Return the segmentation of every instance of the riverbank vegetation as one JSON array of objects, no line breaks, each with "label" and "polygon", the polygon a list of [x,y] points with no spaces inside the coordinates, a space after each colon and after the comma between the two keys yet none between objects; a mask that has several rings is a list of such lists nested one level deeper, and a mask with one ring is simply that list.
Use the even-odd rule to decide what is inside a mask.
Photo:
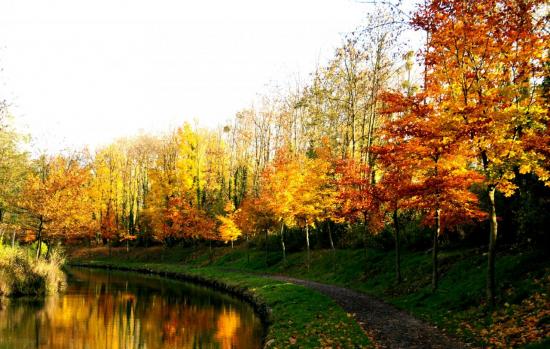
[{"label": "riverbank vegetation", "polygon": [[[261,257],[257,245],[265,249],[265,265],[289,269],[296,261],[294,252],[304,251],[300,272],[307,276],[331,258],[348,258],[355,265],[351,284],[368,283],[369,276],[384,271],[382,289],[395,288],[403,298],[402,306],[434,299],[433,311],[458,313],[473,305],[489,314],[488,321],[501,322],[498,311],[510,312],[537,295],[537,308],[548,310],[548,293],[539,293],[537,283],[547,279],[545,266],[520,262],[524,256],[547,254],[550,243],[547,228],[550,224],[550,121],[548,111],[550,84],[548,8],[543,0],[491,1],[476,3],[448,0],[424,1],[411,13],[405,13],[399,2],[383,1],[377,11],[367,16],[365,26],[346,36],[332,58],[319,66],[305,83],[268,94],[214,130],[186,124],[163,135],[140,134],[97,149],[31,157],[20,149],[21,138],[2,121],[0,131],[0,237],[21,243],[84,245],[106,249],[160,246],[164,257],[173,246],[208,246],[208,262],[214,261],[216,246],[235,245],[252,259]],[[520,275],[522,270],[535,272],[525,275],[527,287],[509,302],[510,275]],[[425,41],[421,49],[410,51],[402,34],[414,30],[422,34]],[[447,268],[460,259],[470,274],[451,274]],[[391,255],[393,268],[379,269],[378,258],[387,262]],[[415,270],[419,283],[412,285],[406,270]],[[316,260],[317,250],[330,250],[323,262]],[[460,280],[476,280],[474,289],[468,285],[458,286]],[[546,329],[548,319],[536,323],[538,329]],[[427,316],[437,323],[439,315]],[[516,262],[524,269],[513,269]]]},{"label": "riverbank vegetation", "polygon": [[[203,269],[214,270],[231,278],[232,273],[252,273],[260,276],[269,274],[284,275],[347,287],[378,297],[439,327],[468,343],[481,346],[514,347],[543,340],[548,332],[548,320],[549,312],[547,291],[550,286],[550,264],[543,249],[524,250],[511,249],[500,252],[497,261],[498,280],[501,285],[499,293],[503,306],[491,312],[479,303],[484,298],[485,280],[482,270],[485,265],[485,259],[478,248],[460,248],[448,249],[441,252],[441,284],[438,292],[431,292],[431,255],[422,250],[405,252],[403,256],[401,284],[395,284],[393,272],[395,255],[393,251],[371,249],[366,253],[361,249],[315,249],[310,255],[311,266],[307,268],[307,251],[292,251],[284,264],[276,240],[269,241],[267,261],[262,240],[252,247],[218,248],[211,253],[207,246],[163,248],[136,248],[128,252],[123,248],[117,248],[111,251],[111,257],[106,247],[73,249],[70,259],[74,262],[78,262],[118,266],[135,266],[153,264],[171,265],[181,269],[191,269],[198,273]],[[369,272],[364,272],[364,265],[369,265]]]},{"label": "riverbank vegetation", "polygon": [[46,294],[53,294],[63,289],[65,282],[65,276],[62,270],[64,259],[58,252],[50,253],[49,259],[41,258],[35,258],[32,251],[27,248],[5,246],[0,242],[0,297],[19,296],[38,296]]}]

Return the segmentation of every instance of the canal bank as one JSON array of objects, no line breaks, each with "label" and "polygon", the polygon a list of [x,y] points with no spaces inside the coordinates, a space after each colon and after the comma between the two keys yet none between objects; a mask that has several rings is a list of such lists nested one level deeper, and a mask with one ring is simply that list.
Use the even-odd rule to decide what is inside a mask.
[{"label": "canal bank", "polygon": [[109,262],[88,261],[72,264],[81,266],[122,270],[161,275],[170,278],[192,282],[208,286],[236,296],[252,305],[267,327],[267,331],[264,340],[264,346],[271,348],[283,348],[294,347],[309,348],[328,347],[351,348],[365,348],[370,346],[370,342],[367,336],[355,321],[352,314],[347,313],[328,297],[310,289],[284,281],[269,279],[259,276],[236,272],[230,272],[213,268],[190,268],[182,265],[155,263]]}]

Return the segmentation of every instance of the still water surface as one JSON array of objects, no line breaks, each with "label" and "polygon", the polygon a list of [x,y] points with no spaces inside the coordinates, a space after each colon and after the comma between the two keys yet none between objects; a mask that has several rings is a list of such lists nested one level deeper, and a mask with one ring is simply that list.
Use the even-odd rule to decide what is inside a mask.
[{"label": "still water surface", "polygon": [[263,331],[261,322],[250,306],[231,297],[200,286],[158,277],[126,272],[79,268],[71,268],[68,273],[68,287],[64,293],[40,300],[20,299],[5,301],[0,310],[0,349],[54,348],[81,349],[128,349],[139,348],[146,349],[177,348],[234,348],[245,349],[260,348]]}]

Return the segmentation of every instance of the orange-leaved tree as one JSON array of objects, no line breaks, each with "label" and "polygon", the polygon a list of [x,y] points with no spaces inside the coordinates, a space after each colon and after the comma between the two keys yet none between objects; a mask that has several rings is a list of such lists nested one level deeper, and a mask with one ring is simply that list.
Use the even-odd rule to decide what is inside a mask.
[{"label": "orange-leaved tree", "polygon": [[438,259],[439,239],[447,228],[474,220],[484,218],[484,214],[478,208],[476,195],[470,191],[471,186],[483,178],[467,165],[470,158],[469,148],[465,147],[462,140],[466,136],[460,122],[447,116],[436,103],[430,103],[426,91],[413,96],[405,96],[399,93],[387,93],[385,97],[390,110],[400,116],[388,120],[384,127],[387,138],[386,147],[395,147],[414,163],[400,162],[405,166],[402,170],[410,171],[410,182],[403,188],[406,199],[406,205],[425,213],[425,224],[434,227],[432,257],[433,266],[432,275],[432,289],[438,289]]},{"label": "orange-leaved tree", "polygon": [[34,171],[26,178],[18,205],[25,214],[27,225],[34,230],[37,242],[36,258],[40,258],[42,241],[50,245],[56,241],[76,239],[82,236],[89,236],[90,232],[97,228],[97,221],[94,220],[92,207],[87,190],[90,183],[90,171],[83,158],[78,153],[77,156],[64,157],[59,155],[54,157],[43,155],[34,162]]},{"label": "orange-leaved tree", "polygon": [[273,213],[270,211],[268,203],[265,201],[266,197],[265,196],[256,198],[252,197],[245,198],[238,209],[235,213],[235,218],[237,225],[244,235],[248,237],[252,236],[258,232],[264,232],[265,254],[265,264],[268,265],[268,235],[271,230],[276,224]]},{"label": "orange-leaved tree", "polygon": [[497,231],[497,217],[494,192],[499,191],[508,196],[513,194],[515,190],[513,179],[517,173],[533,173],[548,184],[550,179],[547,164],[548,144],[538,147],[530,147],[530,139],[543,139],[548,132],[548,109],[540,85],[545,73],[545,65],[548,61],[548,49],[549,35],[547,29],[546,0],[490,0],[479,2],[456,0],[429,0],[419,7],[412,21],[413,27],[429,32],[425,54],[426,70],[426,92],[431,101],[438,103],[439,109],[445,118],[460,121],[464,132],[469,136],[462,141],[476,154],[472,162],[484,176],[490,208],[490,226],[487,277],[487,300],[490,305],[495,304],[495,260]]},{"label": "orange-leaved tree", "polygon": [[367,244],[369,233],[377,234],[383,227],[383,220],[380,197],[378,190],[373,181],[371,168],[368,165],[357,162],[352,159],[345,159],[340,161],[337,167],[336,181],[338,189],[338,206],[340,209],[339,215],[348,222],[363,221],[364,229],[363,241],[366,254],[367,251]]}]

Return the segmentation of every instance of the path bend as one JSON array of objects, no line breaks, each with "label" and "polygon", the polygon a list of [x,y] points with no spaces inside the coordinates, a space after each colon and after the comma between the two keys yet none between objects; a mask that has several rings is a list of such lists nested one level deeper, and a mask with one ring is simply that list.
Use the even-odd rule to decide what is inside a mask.
[{"label": "path bend", "polygon": [[433,326],[428,324],[393,306],[371,296],[342,287],[331,285],[279,275],[266,275],[267,277],[281,281],[289,282],[313,289],[330,297],[347,312],[352,314],[368,335],[372,337],[379,348],[394,348],[451,349],[468,348],[471,347],[449,336]]}]

